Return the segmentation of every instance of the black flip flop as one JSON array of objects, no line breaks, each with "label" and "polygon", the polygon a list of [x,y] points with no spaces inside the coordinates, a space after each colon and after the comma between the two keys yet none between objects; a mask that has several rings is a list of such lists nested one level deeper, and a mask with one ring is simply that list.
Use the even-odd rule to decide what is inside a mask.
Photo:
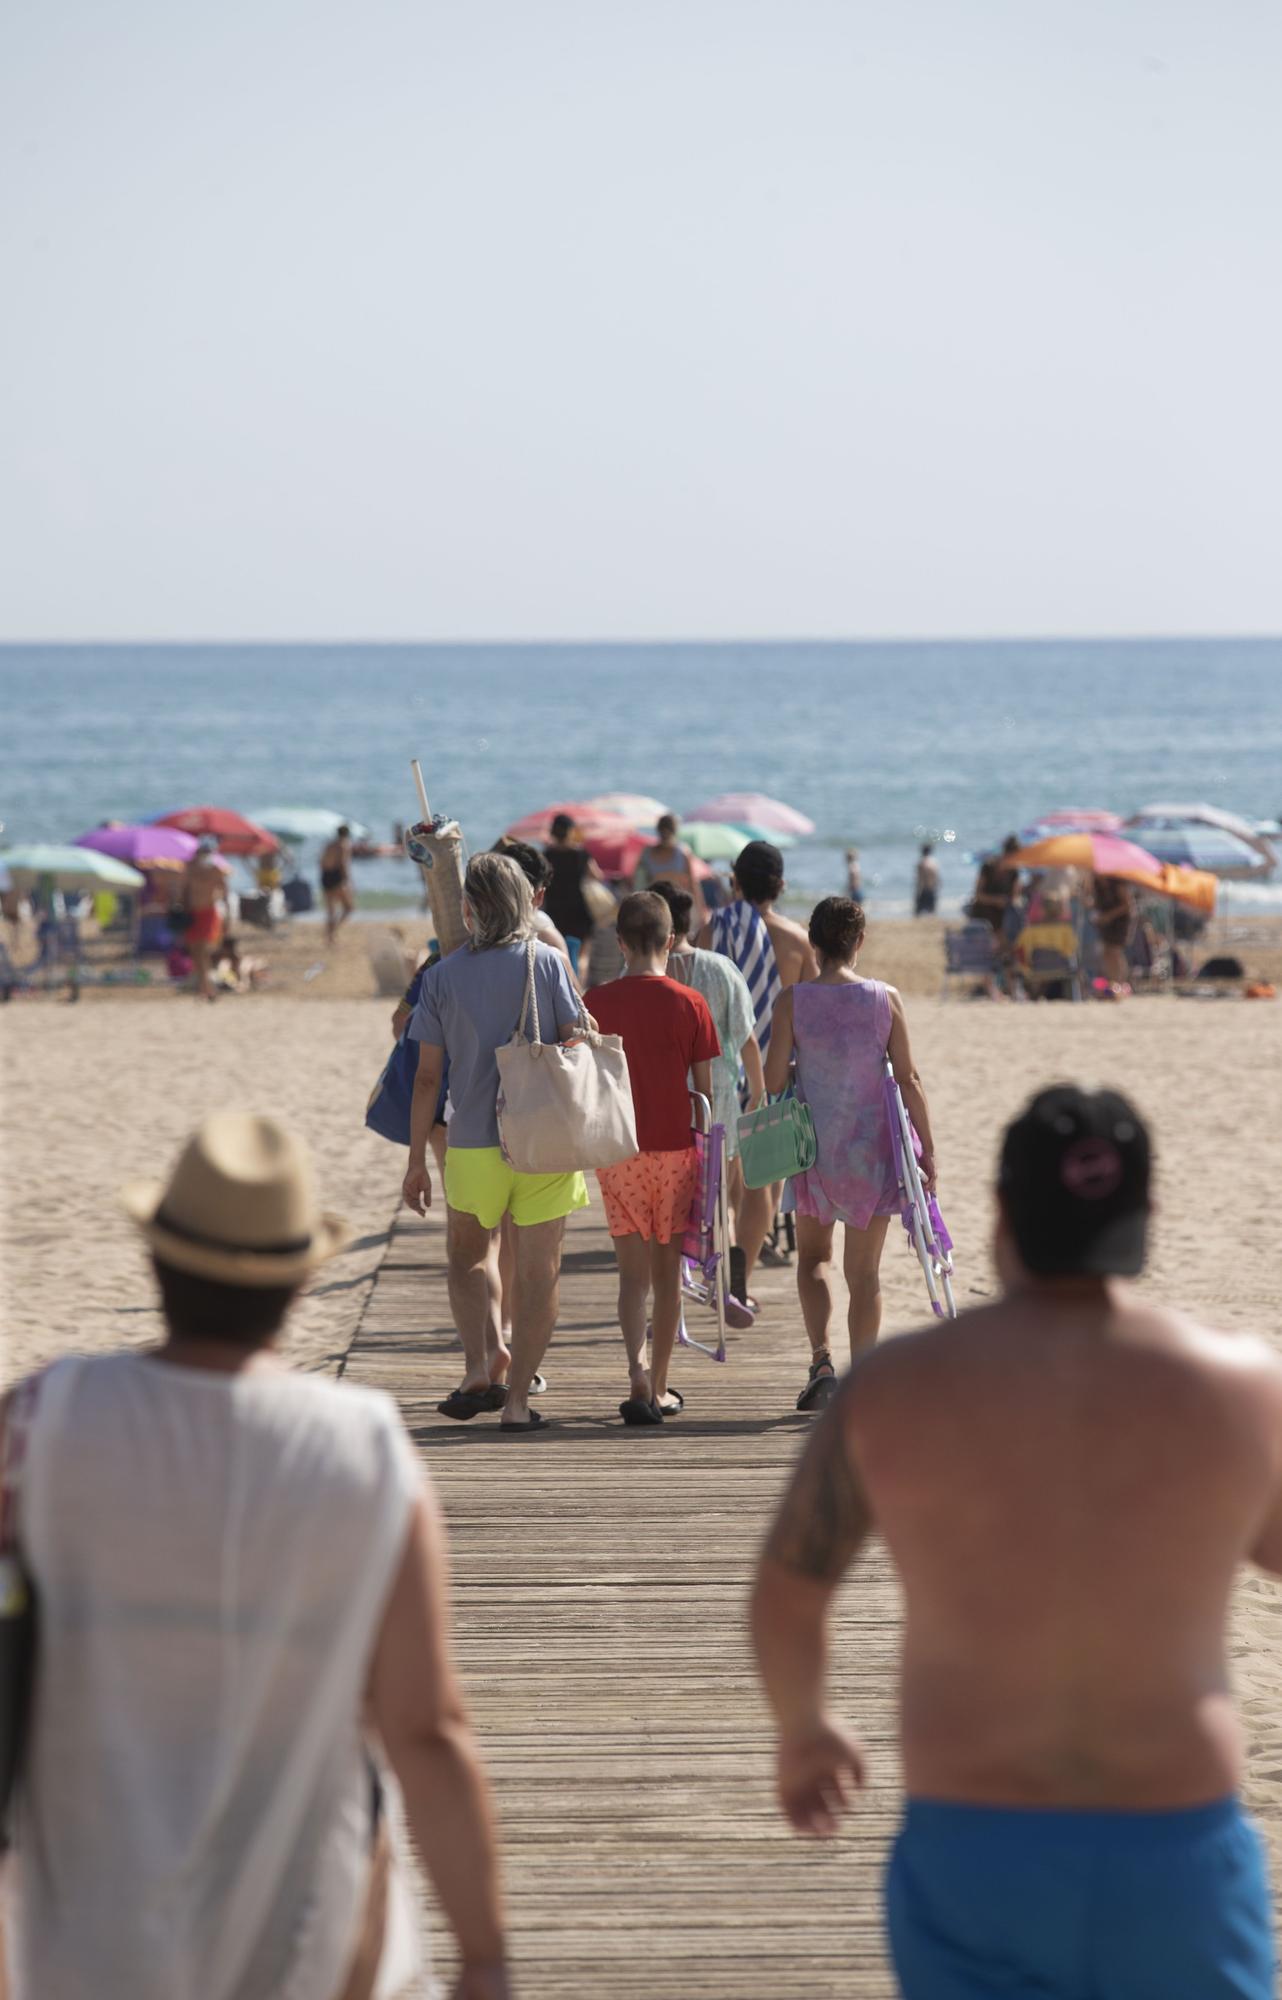
[{"label": "black flip flop", "polygon": [[665,1393],[671,1402],[661,1399],[656,1402],[661,1415],[665,1418],[679,1414],[684,1408],[684,1398],[680,1391],[669,1390]]},{"label": "black flip flop", "polygon": [[625,1425],[631,1427],[650,1427],[660,1425],[664,1422],[664,1415],[656,1403],[643,1401],[639,1398],[631,1397],[619,1405],[619,1413]]},{"label": "black flip flop", "polygon": [[813,1362],[809,1371],[807,1384],[797,1399],[795,1408],[799,1411],[807,1411],[824,1408],[837,1388],[837,1379],[830,1356],[825,1353]]},{"label": "black flip flop", "polygon": [[455,1390],[443,1401],[436,1406],[438,1413],[457,1421],[467,1422],[484,1412],[491,1412],[502,1408],[506,1399],[506,1389],[502,1384],[490,1386],[483,1390]]},{"label": "black flip flop", "polygon": [[501,1422],[498,1428],[503,1435],[528,1435],[534,1432],[546,1430],[553,1427],[550,1421],[537,1411],[531,1411],[527,1420],[522,1423]]}]

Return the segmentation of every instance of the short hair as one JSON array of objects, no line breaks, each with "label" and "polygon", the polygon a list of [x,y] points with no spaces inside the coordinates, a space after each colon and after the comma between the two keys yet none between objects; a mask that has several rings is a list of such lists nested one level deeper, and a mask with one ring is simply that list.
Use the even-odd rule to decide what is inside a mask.
[{"label": "short hair", "polygon": [[667,943],[674,930],[672,913],[665,898],[655,891],[642,891],[629,894],[619,906],[617,928],[621,942],[633,950],[657,952]]},{"label": "short hair", "polygon": [[281,1327],[299,1289],[298,1285],[253,1286],[229,1283],[181,1270],[155,1256],[153,1266],[160,1290],[163,1314],[170,1333],[180,1339],[216,1342],[232,1348],[252,1348],[263,1344]]},{"label": "short hair", "polygon": [[659,817],[656,830],[661,837],[665,833],[675,836],[679,828],[679,821],[675,815],[668,813]]},{"label": "short hair", "polygon": [[553,840],[560,842],[565,840],[574,829],[575,823],[570,815],[563,813],[559,813],[551,820],[550,835]]},{"label": "short hair", "polygon": [[927,842],[922,844],[921,851],[922,857],[929,857],[933,852],[933,843]]},{"label": "short hair", "polygon": [[865,933],[866,919],[861,907],[848,898],[830,895],[821,901],[811,913],[808,930],[809,941],[822,958],[848,962],[861,943]]},{"label": "short hair", "polygon": [[752,840],[742,849],[734,864],[734,877],[746,900],[754,904],[774,900],[782,890],[784,879],[783,857],[779,849],[771,843],[761,840]]},{"label": "short hair", "polygon": [[1012,833],[1005,838],[1002,850],[1004,854],[1010,854],[1019,850],[1021,844],[1018,835]]},{"label": "short hair", "polygon": [[533,897],[529,882],[516,861],[506,855],[479,853],[469,861],[464,879],[463,900],[472,917],[471,945],[474,950],[491,949],[507,943],[525,940],[532,935],[534,915]]},{"label": "short hair", "polygon": [[689,936],[694,905],[694,899],[691,893],[670,878],[662,878],[651,885],[651,893],[662,899],[671,913],[673,933],[678,938],[685,938]]},{"label": "short hair", "polygon": [[497,841],[491,851],[495,854],[504,855],[513,860],[525,875],[534,893],[547,889],[553,878],[553,869],[544,852],[531,844],[505,835]]},{"label": "short hair", "polygon": [[339,825],[337,832],[337,838],[347,838],[351,837],[351,829],[348,824],[344,823]]}]

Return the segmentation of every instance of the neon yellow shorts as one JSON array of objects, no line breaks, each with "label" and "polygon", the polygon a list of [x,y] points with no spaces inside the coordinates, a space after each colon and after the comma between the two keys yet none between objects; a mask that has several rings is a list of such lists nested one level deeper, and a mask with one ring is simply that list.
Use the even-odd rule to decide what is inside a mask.
[{"label": "neon yellow shorts", "polygon": [[447,1204],[454,1210],[474,1216],[485,1228],[495,1229],[505,1213],[511,1213],[516,1226],[530,1226],[563,1218],[590,1204],[582,1172],[542,1175],[520,1174],[509,1165],[499,1147],[461,1148],[447,1145],[444,1178]]}]

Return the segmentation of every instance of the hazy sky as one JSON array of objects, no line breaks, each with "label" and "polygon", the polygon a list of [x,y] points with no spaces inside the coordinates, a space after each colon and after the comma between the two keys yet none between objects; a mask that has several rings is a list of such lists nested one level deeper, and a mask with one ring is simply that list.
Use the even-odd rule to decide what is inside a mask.
[{"label": "hazy sky", "polygon": [[8,637],[411,637],[864,635],[1282,631],[1282,11],[1273,0],[464,0],[8,0],[0,30],[0,634]]}]

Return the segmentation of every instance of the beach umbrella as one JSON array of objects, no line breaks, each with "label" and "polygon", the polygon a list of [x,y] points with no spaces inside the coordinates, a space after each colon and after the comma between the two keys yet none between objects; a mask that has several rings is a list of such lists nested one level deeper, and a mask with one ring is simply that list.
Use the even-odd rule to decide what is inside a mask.
[{"label": "beach umbrella", "polygon": [[597,862],[603,873],[613,876],[630,875],[649,842],[625,817],[596,810],[588,802],[558,802],[527,815],[506,829],[505,837],[539,845],[549,841],[552,821],[563,814],[572,819],[578,829],[582,846]]},{"label": "beach umbrella", "polygon": [[1125,824],[1122,817],[1116,813],[1102,809],[1076,808],[1063,808],[1042,815],[1021,832],[1019,837],[1024,844],[1031,844],[1038,839],[1060,832],[1072,831],[1091,832],[1120,832]]},{"label": "beach umbrella", "polygon": [[1156,803],[1141,808],[1129,822],[1130,826],[1147,829],[1149,825],[1168,827],[1203,826],[1218,829],[1239,839],[1258,852],[1272,867],[1276,867],[1278,856],[1270,840],[1250,821],[1237,814],[1204,803],[1187,805]]},{"label": "beach umbrella", "polygon": [[196,837],[174,827],[149,824],[122,824],[100,826],[80,836],[74,844],[78,847],[94,850],[145,871],[182,870],[195,854],[199,844]]},{"label": "beach umbrella", "polygon": [[242,856],[256,856],[276,851],[280,843],[273,833],[228,809],[202,805],[171,812],[158,817],[154,824],[175,826],[200,838],[212,838],[225,853]]},{"label": "beach umbrella", "polygon": [[768,837],[764,833],[758,836],[739,826],[710,821],[692,821],[682,826],[679,836],[680,841],[687,846],[692,854],[705,862],[734,861],[750,839],[756,837]]},{"label": "beach umbrella", "polygon": [[287,843],[294,845],[310,840],[329,841],[335,837],[340,826],[346,825],[355,841],[369,839],[369,829],[351,817],[323,808],[273,806],[253,813],[251,823],[263,828]]},{"label": "beach umbrella", "polygon": [[636,829],[646,830],[656,827],[659,820],[670,813],[671,809],[653,797],[625,792],[613,792],[596,796],[584,803],[583,811],[603,812],[623,818]]},{"label": "beach umbrella", "polygon": [[737,792],[722,795],[695,808],[683,816],[685,823],[704,821],[758,829],[764,837],[771,838],[783,834],[804,838],[817,832],[814,822],[797,810],[765,795],[749,792]]},{"label": "beach umbrella", "polygon": [[137,891],[144,887],[143,877],[138,871],[111,856],[83,846],[35,843],[6,850],[2,858],[17,888],[27,890],[46,880],[61,890],[93,892],[104,888]]},{"label": "beach umbrella", "polygon": [[1164,825],[1145,823],[1132,829],[1145,848],[1163,862],[1205,871],[1224,879],[1250,880],[1267,878],[1272,872],[1274,864],[1254,846],[1226,830],[1206,824]]},{"label": "beach umbrella", "polygon": [[1130,882],[1156,894],[1179,900],[1208,914],[1213,913],[1216,900],[1216,878],[1211,874],[1164,863],[1135,843],[1113,833],[1064,832],[1026,846],[1005,857],[1011,867],[1033,869],[1073,868]]}]

